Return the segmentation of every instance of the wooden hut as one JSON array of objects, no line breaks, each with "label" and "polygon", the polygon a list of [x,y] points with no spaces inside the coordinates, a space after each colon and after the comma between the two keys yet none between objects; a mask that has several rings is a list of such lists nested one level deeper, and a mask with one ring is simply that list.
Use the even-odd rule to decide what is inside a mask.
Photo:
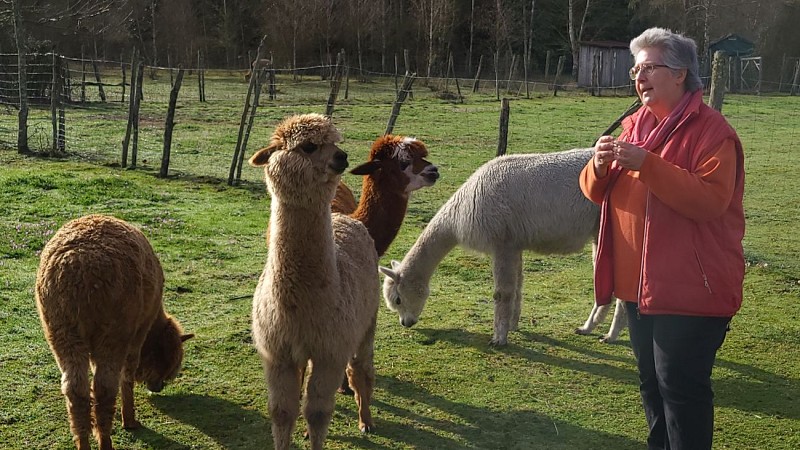
[{"label": "wooden hut", "polygon": [[596,41],[592,42],[581,42],[579,52],[578,77],[578,87],[598,87],[603,88],[628,86],[630,82],[628,71],[633,64],[633,60],[628,43],[615,41]]}]

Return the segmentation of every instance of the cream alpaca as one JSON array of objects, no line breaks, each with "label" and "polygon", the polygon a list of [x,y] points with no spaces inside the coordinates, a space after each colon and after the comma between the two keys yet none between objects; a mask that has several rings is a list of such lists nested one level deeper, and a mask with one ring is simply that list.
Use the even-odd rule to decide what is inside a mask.
[{"label": "cream alpaca", "polygon": [[517,329],[520,316],[522,295],[522,251],[530,250],[543,254],[571,253],[580,251],[589,240],[596,238],[599,222],[599,208],[581,194],[578,184],[578,174],[592,155],[592,149],[579,149],[557,153],[508,155],[496,158],[483,165],[461,186],[439,210],[401,262],[392,261],[392,268],[381,267],[380,271],[386,275],[383,291],[387,306],[399,314],[401,324],[408,327],[416,324],[429,295],[429,281],[440,261],[457,245],[491,255],[493,262],[494,290],[494,330],[491,345],[506,345],[509,331]]},{"label": "cream alpaca", "polygon": [[311,369],[303,401],[303,410],[313,450],[322,448],[335,404],[335,393],[345,369],[359,409],[359,428],[365,433],[374,427],[369,408],[374,385],[373,346],[379,298],[379,284],[374,244],[363,224],[342,214],[331,214],[331,202],[341,174],[347,166],[347,155],[334,144],[342,138],[328,117],[313,114],[289,117],[278,125],[267,148],[259,150],[250,160],[251,165],[264,167],[267,188],[272,198],[271,205],[268,258],[254,295],[253,308],[253,333],[255,346],[263,362],[269,394],[269,410],[275,447],[280,450],[290,448],[291,437],[300,408],[299,401],[304,370],[308,364]]}]

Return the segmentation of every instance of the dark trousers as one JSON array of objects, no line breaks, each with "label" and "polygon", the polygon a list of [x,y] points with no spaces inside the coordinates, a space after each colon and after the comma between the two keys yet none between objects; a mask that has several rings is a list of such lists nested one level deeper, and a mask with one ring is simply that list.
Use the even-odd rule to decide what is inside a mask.
[{"label": "dark trousers", "polygon": [[631,344],[638,365],[641,397],[649,428],[648,449],[686,450],[691,449],[710,450],[712,443],[714,418],[713,395],[711,384],[711,373],[717,351],[723,343],[730,318],[665,315],[638,315],[636,303],[626,302]]}]

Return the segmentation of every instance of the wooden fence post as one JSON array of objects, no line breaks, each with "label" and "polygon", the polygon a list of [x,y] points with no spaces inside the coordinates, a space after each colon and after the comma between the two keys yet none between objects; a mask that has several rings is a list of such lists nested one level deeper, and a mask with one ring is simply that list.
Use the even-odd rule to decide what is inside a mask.
[{"label": "wooden fence post", "polygon": [[394,103],[393,107],[387,126],[385,133],[387,135],[392,133],[396,120],[399,114],[400,108],[407,96],[411,91],[411,87],[414,81],[416,74],[414,73],[410,74],[406,71],[401,88]]},{"label": "wooden fence post", "polygon": [[331,116],[333,112],[340,87],[342,78],[344,55],[344,48],[337,55],[336,60],[336,64],[333,70],[330,83],[331,89],[328,100],[325,113],[326,116]]},{"label": "wooden fence post", "polygon": [[555,75],[553,81],[553,95],[556,96],[560,86],[559,87],[558,80],[563,70],[565,58],[562,54],[559,58]]},{"label": "wooden fence post", "polygon": [[800,92],[800,58],[798,58],[795,68],[790,95],[793,96],[798,92]]},{"label": "wooden fence post", "polygon": [[728,59],[724,52],[720,51],[716,51],[713,58],[711,82],[710,92],[708,102],[709,106],[718,111],[721,112],[724,98],[726,81],[727,77]]},{"label": "wooden fence post", "polygon": [[94,58],[92,58],[92,65],[98,89],[98,93],[102,102],[105,103],[106,101],[106,97],[101,79],[99,68],[97,62],[98,57],[97,50],[96,41],[94,41]]},{"label": "wooden fence post", "polygon": [[122,143],[121,166],[123,168],[127,167],[128,159],[128,152],[130,139],[133,127],[133,117],[135,105],[136,80],[136,76],[138,69],[138,52],[136,48],[134,48],[132,53],[131,66],[131,76],[130,87],[131,85],[129,100],[128,119],[125,136]]},{"label": "wooden fence post", "polygon": [[501,104],[501,112],[499,122],[499,134],[497,151],[496,156],[500,156],[505,155],[507,147],[508,128],[509,120],[509,112],[510,110],[508,98],[503,98]]},{"label": "wooden fence post", "polygon": [[169,104],[165,124],[164,140],[161,164],[159,177],[164,178],[168,177],[168,169],[170,161],[171,149],[171,144],[174,125],[174,118],[177,101],[178,96],[184,74],[183,65],[179,65],[177,76],[171,90]]},{"label": "wooden fence post", "polygon": [[133,132],[133,142],[131,154],[131,168],[136,168],[137,164],[139,127],[139,114],[141,102],[143,98],[143,96],[144,62],[140,60],[138,67],[136,78],[136,90],[131,93],[134,99]]},{"label": "wooden fence post", "polygon": [[[258,83],[258,73],[256,72],[257,64],[251,66],[253,71],[249,80],[248,89],[242,114],[238,133],[236,146],[234,152],[229,172],[228,185],[233,186],[236,181],[235,179],[239,162],[243,157],[246,143],[243,143],[248,116],[251,107],[250,102],[256,87],[260,90]],[[264,53],[264,47],[266,39],[266,35],[262,37],[257,52],[256,57],[253,61],[260,61]],[[259,94],[256,92],[256,96]]]},{"label": "wooden fence post", "polygon": [[473,84],[472,88],[472,92],[477,93],[479,89],[479,84],[481,69],[482,65],[483,55],[480,55],[479,59],[479,63],[477,67],[476,73]]}]

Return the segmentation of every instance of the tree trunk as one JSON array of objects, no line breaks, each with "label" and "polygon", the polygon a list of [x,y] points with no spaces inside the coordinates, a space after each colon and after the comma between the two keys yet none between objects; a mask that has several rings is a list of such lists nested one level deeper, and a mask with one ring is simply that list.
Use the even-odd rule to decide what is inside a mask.
[{"label": "tree trunk", "polygon": [[18,148],[18,152],[24,154],[29,152],[27,123],[28,113],[27,80],[26,36],[21,14],[21,9],[20,0],[13,0],[13,11],[14,17],[15,37],[17,46],[18,60],[19,100],[18,127],[18,137],[17,142]]}]

